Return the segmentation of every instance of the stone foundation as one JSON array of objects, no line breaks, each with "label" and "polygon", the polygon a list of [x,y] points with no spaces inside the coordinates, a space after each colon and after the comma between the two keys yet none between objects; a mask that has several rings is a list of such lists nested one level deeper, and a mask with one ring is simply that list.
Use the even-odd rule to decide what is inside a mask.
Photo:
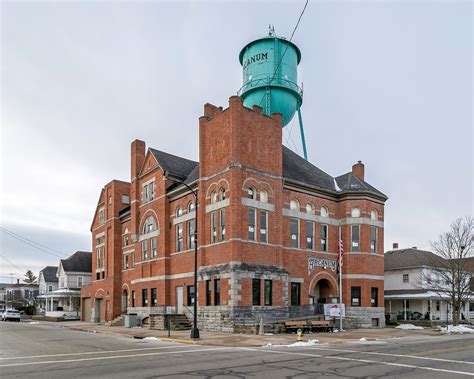
[{"label": "stone foundation", "polygon": [[346,317],[343,321],[343,325],[345,329],[364,328],[381,328],[385,327],[385,308],[381,307],[346,307]]}]

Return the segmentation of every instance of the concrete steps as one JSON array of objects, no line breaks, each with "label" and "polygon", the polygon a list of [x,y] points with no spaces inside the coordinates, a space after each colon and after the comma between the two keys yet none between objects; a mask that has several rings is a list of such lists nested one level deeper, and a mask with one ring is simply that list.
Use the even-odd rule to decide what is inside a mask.
[{"label": "concrete steps", "polygon": [[124,326],[124,317],[125,316],[121,315],[115,318],[110,322],[110,326]]},{"label": "concrete steps", "polygon": [[170,317],[170,326],[171,330],[190,330],[192,326],[186,315],[182,314],[160,314],[156,315],[150,315],[150,324],[149,328],[153,330],[167,330],[168,326],[168,322],[167,318]]}]

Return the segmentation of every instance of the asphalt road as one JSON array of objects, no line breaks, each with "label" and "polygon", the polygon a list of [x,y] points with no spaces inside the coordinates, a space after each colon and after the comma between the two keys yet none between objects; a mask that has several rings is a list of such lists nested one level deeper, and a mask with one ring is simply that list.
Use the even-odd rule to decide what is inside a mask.
[{"label": "asphalt road", "polygon": [[323,345],[294,348],[273,346],[257,348],[204,346],[167,343],[149,339],[139,340],[122,336],[83,332],[57,326],[21,323],[0,323],[0,377],[16,378],[21,377],[49,378],[98,377],[121,378],[131,377],[140,378],[166,377],[171,378],[244,378],[248,377],[267,378],[321,378],[328,377],[360,378],[364,377],[461,378],[474,375],[474,335],[468,335],[407,338],[394,340]]}]

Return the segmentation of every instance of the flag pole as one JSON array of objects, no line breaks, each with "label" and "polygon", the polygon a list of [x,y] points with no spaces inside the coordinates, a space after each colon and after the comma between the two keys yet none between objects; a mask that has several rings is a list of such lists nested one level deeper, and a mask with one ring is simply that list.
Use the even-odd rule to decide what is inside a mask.
[{"label": "flag pole", "polygon": [[342,257],[341,246],[342,238],[341,227],[339,224],[339,239],[338,243],[339,263],[339,292],[340,312],[340,331],[344,330],[343,329],[342,310],[343,299],[342,298]]}]

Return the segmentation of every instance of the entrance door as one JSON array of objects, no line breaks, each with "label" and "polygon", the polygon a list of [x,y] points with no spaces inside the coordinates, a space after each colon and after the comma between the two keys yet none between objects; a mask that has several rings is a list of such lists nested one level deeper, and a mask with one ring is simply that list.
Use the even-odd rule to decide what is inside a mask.
[{"label": "entrance door", "polygon": [[91,299],[89,298],[83,298],[82,301],[82,321],[85,321],[90,322],[91,320]]},{"label": "entrance door", "polygon": [[94,314],[94,322],[100,322],[101,320],[101,315],[102,299],[96,299],[95,303]]},{"label": "entrance door", "polygon": [[176,288],[176,309],[177,313],[182,313],[183,309],[183,287],[181,286],[177,287]]},{"label": "entrance door", "polygon": [[122,299],[122,314],[126,314],[127,313],[128,301],[128,293],[125,289],[123,292]]}]

